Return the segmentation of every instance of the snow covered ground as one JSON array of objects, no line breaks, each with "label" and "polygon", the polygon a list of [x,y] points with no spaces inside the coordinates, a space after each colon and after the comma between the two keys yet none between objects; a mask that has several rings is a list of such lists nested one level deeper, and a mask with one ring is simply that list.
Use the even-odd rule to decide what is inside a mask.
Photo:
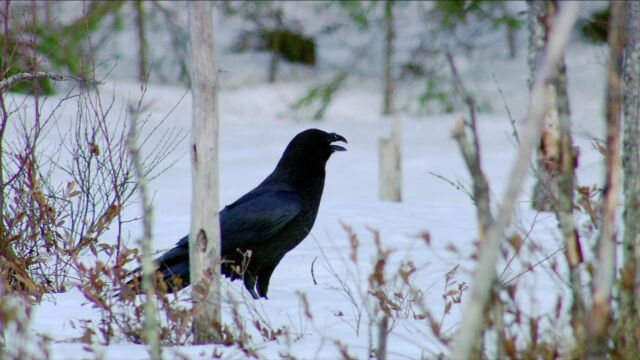
[{"label": "snow covered ground", "polygon": [[[272,170],[289,140],[300,131],[312,127],[339,133],[348,139],[348,152],[334,154],[328,163],[325,190],[317,220],[310,236],[284,258],[272,277],[268,301],[252,301],[240,284],[223,281],[225,296],[241,300],[239,309],[245,322],[260,316],[276,329],[285,326],[295,336],[288,341],[268,342],[255,335],[253,344],[262,358],[276,358],[288,354],[305,359],[327,359],[341,356],[336,341],[344,344],[355,358],[365,359],[371,342],[376,343],[377,329],[375,323],[371,334],[367,314],[358,322],[358,308],[367,306],[357,293],[373,301],[366,293],[367,279],[376,254],[371,229],[379,230],[383,247],[394,250],[386,269],[397,269],[401,261],[411,260],[419,270],[415,277],[415,286],[420,289],[431,312],[439,317],[444,307],[442,296],[446,273],[459,264],[458,282],[468,280],[474,264],[469,258],[476,235],[475,208],[466,195],[432,173],[470,186],[470,180],[456,144],[450,134],[456,119],[465,113],[413,115],[401,113],[403,137],[403,203],[391,203],[378,201],[378,139],[389,134],[391,118],[380,117],[381,87],[374,78],[351,78],[329,108],[324,122],[294,121],[288,106],[306,91],[313,78],[303,77],[271,84],[225,80],[234,86],[223,87],[220,96],[220,206],[230,203],[257,184]],[[457,59],[471,89],[491,102],[491,112],[479,114],[479,127],[484,169],[491,185],[494,204],[501,199],[515,154],[512,130],[497,87],[504,91],[507,104],[518,122],[526,115],[527,72],[524,48],[516,60],[506,60],[490,49],[481,50],[470,57]],[[601,155],[591,147],[591,137],[601,133],[605,59],[605,50],[573,41],[568,52],[569,92],[577,144],[580,148],[579,184],[590,184],[601,180]],[[48,346],[53,359],[144,359],[148,356],[144,346],[124,342],[103,346],[69,342],[82,334],[70,324],[85,320],[99,321],[99,316],[77,289],[65,293],[52,295],[34,308],[32,330],[53,340]],[[190,204],[190,165],[185,141],[176,153],[177,163],[150,185],[154,194],[154,248],[168,249],[188,231]],[[431,358],[442,349],[431,334],[428,323],[407,313],[390,332],[388,349],[391,358]],[[558,290],[557,279],[545,263],[521,278],[521,299],[529,314],[545,314],[553,310]],[[528,241],[537,243],[543,250],[527,260],[532,263],[559,248],[553,215],[533,213],[528,202],[531,180],[524,188],[516,221],[517,227],[525,229],[535,225]],[[144,100],[153,119],[163,117],[186,91],[181,87],[150,85]],[[210,358],[217,346],[182,346],[164,348],[166,359],[182,354],[190,358]],[[166,125],[189,130],[191,106],[189,94],[170,116]],[[104,84],[101,92],[136,98],[140,91],[140,85],[122,81]],[[358,265],[349,262],[350,247],[347,235],[341,223],[352,226],[360,241]],[[453,331],[461,315],[462,306],[456,304],[442,327]],[[221,68],[232,69],[222,77],[234,77],[234,56],[221,57]],[[353,290],[357,306],[348,298],[331,269]],[[240,350],[221,349],[224,358],[245,358]],[[298,293],[306,294],[313,318],[308,319]],[[525,265],[515,262],[505,273],[517,275]],[[430,247],[418,236],[430,232]],[[139,223],[130,229],[132,239],[136,239]],[[315,272],[316,286],[311,275],[311,265],[316,257]],[[135,214],[139,209],[134,205],[126,211]],[[562,256],[559,252],[555,259],[562,265]],[[223,320],[231,321],[228,311]]]}]

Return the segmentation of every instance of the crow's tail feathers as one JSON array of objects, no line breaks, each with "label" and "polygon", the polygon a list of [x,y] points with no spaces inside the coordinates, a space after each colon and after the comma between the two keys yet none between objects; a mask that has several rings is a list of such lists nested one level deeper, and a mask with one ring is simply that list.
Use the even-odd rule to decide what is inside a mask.
[{"label": "crow's tail feathers", "polygon": [[[190,285],[190,269],[187,237],[185,237],[173,248],[155,260],[157,288],[168,293],[172,293]],[[236,266],[234,260],[224,260],[221,266],[221,274],[232,280],[242,279],[248,263],[248,258],[238,257],[236,260],[238,264],[244,264],[241,266]],[[142,294],[141,283],[141,267],[129,272],[132,278],[126,282],[126,286],[137,294]]]}]

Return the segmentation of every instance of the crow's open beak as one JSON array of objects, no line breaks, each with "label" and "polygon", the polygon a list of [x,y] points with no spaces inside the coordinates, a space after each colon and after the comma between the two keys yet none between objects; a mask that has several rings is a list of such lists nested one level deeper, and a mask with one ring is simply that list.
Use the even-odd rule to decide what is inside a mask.
[{"label": "crow's open beak", "polygon": [[[330,143],[331,143],[338,141],[346,143],[348,143],[348,141],[342,136],[338,134],[334,133],[329,133],[330,139]],[[338,145],[332,144],[330,146],[330,147],[333,152],[338,151],[346,151],[346,148],[343,147]]]}]

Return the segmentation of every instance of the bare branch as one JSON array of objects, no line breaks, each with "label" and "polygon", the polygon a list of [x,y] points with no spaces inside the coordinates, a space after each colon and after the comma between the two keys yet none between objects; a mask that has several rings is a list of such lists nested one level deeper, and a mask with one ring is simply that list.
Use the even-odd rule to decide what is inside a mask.
[{"label": "bare branch", "polygon": [[473,179],[473,191],[472,198],[476,205],[479,230],[478,235],[480,240],[484,239],[487,230],[492,220],[490,209],[489,194],[489,186],[485,175],[481,168],[480,161],[469,140],[465,128],[465,119],[460,116],[452,132],[452,136],[457,142],[462,154],[466,165]]},{"label": "bare branch", "polygon": [[318,257],[316,256],[312,262],[311,264],[311,268],[310,269],[312,278],[314,285],[318,285],[318,284],[315,277],[314,269],[314,265]]},{"label": "bare branch", "polygon": [[593,284],[593,302],[589,328],[588,355],[595,356],[605,356],[607,351],[606,338],[611,319],[611,295],[616,265],[616,210],[621,182],[620,131],[620,123],[622,99],[621,77],[622,51],[624,42],[623,21],[624,2],[612,2],[609,23],[608,40],[610,51],[608,69],[608,77],[606,101],[606,145],[605,158],[606,170],[602,209],[602,219],[598,244],[598,259]]},{"label": "bare branch", "polygon": [[394,0],[386,0],[384,4],[384,25],[385,29],[384,72],[383,106],[383,115],[390,115],[393,111],[393,87],[392,64],[393,50],[395,33],[394,28],[394,15],[393,10],[394,4]]},{"label": "bare branch", "polygon": [[[469,110],[470,122],[468,123],[461,118],[454,129],[452,136],[456,139],[463,155],[464,159],[473,181],[473,198],[477,208],[477,214],[479,230],[478,235],[480,240],[484,239],[487,230],[492,220],[490,205],[490,191],[488,182],[485,175],[482,170],[481,162],[479,138],[477,128],[477,121],[475,100],[465,87],[460,77],[453,56],[448,50],[445,54],[452,73],[457,90],[466,104]],[[467,135],[464,127],[465,123],[469,128],[472,137],[471,141],[467,140]]]},{"label": "bare branch", "polygon": [[478,268],[474,276],[473,289],[461,326],[460,331],[452,357],[456,359],[468,359],[473,345],[482,328],[483,310],[487,301],[496,276],[495,265],[498,257],[500,241],[504,230],[509,223],[529,167],[529,161],[541,130],[543,117],[549,104],[545,104],[544,85],[557,68],[563,56],[569,35],[577,17],[578,9],[578,3],[572,2],[564,2],[550,37],[547,52],[537,77],[532,88],[526,125],[521,140],[505,196],[499,207],[499,211],[494,223],[490,226],[485,242],[481,245]]},{"label": "bare branch", "polygon": [[388,318],[386,314],[383,313],[378,325],[378,341],[377,360],[387,360],[387,350],[388,328]]},{"label": "bare branch", "polygon": [[38,71],[40,72],[19,73],[2,80],[0,80],[0,91],[8,90],[15,84],[19,82],[23,81],[46,78],[51,80],[58,81],[75,81],[79,83],[84,86],[90,86],[94,87],[103,84],[102,82],[96,80],[86,79],[80,77],[74,76],[57,73]]}]

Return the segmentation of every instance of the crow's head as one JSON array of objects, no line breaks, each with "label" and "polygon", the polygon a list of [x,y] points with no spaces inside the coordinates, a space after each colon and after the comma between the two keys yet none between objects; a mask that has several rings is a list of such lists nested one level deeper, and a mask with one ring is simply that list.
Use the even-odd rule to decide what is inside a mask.
[{"label": "crow's head", "polygon": [[347,143],[347,140],[341,135],[334,133],[330,133],[317,129],[308,129],[295,136],[291,141],[285,152],[289,151],[300,152],[307,160],[316,159],[326,162],[332,153],[338,151],[346,151],[346,149],[339,145],[333,143],[338,142],[342,142]]},{"label": "crow's head", "polygon": [[333,143],[338,142],[342,142],[346,143],[348,141],[342,136],[335,133],[330,133],[317,129],[308,129],[296,135],[290,142],[284,152],[277,167],[288,172],[292,170],[301,170],[293,172],[310,172],[315,173],[317,169],[324,171],[324,167],[331,154],[337,151],[347,151],[344,147]]}]

